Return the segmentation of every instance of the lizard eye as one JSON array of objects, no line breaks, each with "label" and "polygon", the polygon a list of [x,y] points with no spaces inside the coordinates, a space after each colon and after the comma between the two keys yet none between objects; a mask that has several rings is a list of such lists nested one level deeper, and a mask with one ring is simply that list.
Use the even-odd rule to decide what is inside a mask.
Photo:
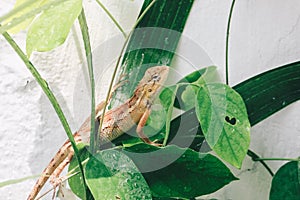
[{"label": "lizard eye", "polygon": [[160,80],[160,76],[158,74],[154,74],[152,77],[153,80],[155,81],[159,81]]},{"label": "lizard eye", "polygon": [[152,89],[148,89],[148,92],[152,92]]}]

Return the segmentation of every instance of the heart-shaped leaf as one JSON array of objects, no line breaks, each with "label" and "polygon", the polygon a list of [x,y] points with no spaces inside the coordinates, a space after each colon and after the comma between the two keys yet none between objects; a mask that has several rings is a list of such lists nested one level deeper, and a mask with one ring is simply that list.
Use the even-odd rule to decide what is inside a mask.
[{"label": "heart-shaped leaf", "polygon": [[243,100],[240,95],[228,86],[220,83],[215,83],[206,85],[200,88],[197,95],[196,114],[207,142],[212,149],[222,158],[234,166],[240,168],[249,146],[250,140],[250,126],[245,105]]}]

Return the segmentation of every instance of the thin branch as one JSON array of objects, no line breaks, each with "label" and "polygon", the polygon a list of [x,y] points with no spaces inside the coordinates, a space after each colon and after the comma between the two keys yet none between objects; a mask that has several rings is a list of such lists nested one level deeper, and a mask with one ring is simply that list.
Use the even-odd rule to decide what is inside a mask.
[{"label": "thin branch", "polygon": [[254,152],[249,149],[248,148],[247,155],[251,157],[253,161],[259,161],[266,169],[273,178],[274,174],[270,167],[262,160],[256,160],[259,159],[259,156]]},{"label": "thin branch", "polygon": [[[48,86],[48,84],[41,76],[37,70],[21,49],[7,32],[5,32],[2,34],[7,41],[19,56],[22,60],[42,89],[48,98],[56,112],[59,118],[68,137],[71,143],[74,150],[75,156],[79,164],[80,171],[84,177],[83,171],[83,167],[82,167],[79,155],[79,152],[77,147],[72,133],[68,123],[60,106],[56,98],[51,90]],[[86,184],[84,180],[83,183],[86,188]]]},{"label": "thin branch", "polygon": [[229,72],[228,72],[229,70],[228,63],[229,41],[229,35],[230,31],[231,19],[232,15],[235,2],[235,0],[233,0],[231,6],[229,14],[227,27],[226,38],[226,55],[225,59],[226,75],[226,84],[229,85]]},{"label": "thin branch", "polygon": [[99,0],[96,0],[96,1],[99,5],[111,19],[121,32],[123,34],[124,38],[127,38],[127,36],[125,32],[121,26],[109,11]]},{"label": "thin branch", "polygon": [[90,141],[90,146],[92,154],[96,153],[97,145],[97,131],[95,131],[95,85],[93,67],[92,59],[92,55],[90,41],[87,23],[84,11],[82,8],[81,14],[78,17],[78,19],[80,26],[84,44],[87,62],[91,89],[91,122]]}]

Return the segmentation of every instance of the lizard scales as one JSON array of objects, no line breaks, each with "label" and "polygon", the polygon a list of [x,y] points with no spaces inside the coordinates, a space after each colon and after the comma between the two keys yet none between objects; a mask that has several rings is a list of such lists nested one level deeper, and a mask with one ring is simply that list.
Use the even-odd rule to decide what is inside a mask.
[{"label": "lizard scales", "polygon": [[[143,77],[140,81],[133,94],[133,96],[124,103],[117,107],[105,113],[102,128],[98,130],[101,144],[114,140],[137,124],[136,132],[143,141],[150,144],[157,145],[151,141],[144,134],[142,130],[150,114],[152,105],[155,98],[158,94],[168,76],[169,67],[165,66],[156,66],[147,69]],[[50,176],[55,178],[59,176],[62,171],[72,158],[74,154],[70,141],[68,139],[52,159],[43,172],[43,173],[36,183],[27,200],[34,200],[37,195]],[[90,118],[88,118],[74,135],[76,143],[82,142],[89,143],[90,129]],[[101,111],[104,105],[103,101],[96,108],[96,120],[101,121]],[[52,183],[55,188],[59,184],[54,181]]]}]

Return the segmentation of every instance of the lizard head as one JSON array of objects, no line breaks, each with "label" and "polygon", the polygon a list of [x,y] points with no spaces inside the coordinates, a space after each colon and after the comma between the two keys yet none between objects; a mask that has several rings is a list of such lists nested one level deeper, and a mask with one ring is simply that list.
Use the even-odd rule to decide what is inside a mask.
[{"label": "lizard head", "polygon": [[137,88],[140,89],[140,94],[146,99],[152,101],[156,96],[162,87],[168,76],[169,68],[168,66],[156,66],[147,69],[144,76],[141,80]]}]

